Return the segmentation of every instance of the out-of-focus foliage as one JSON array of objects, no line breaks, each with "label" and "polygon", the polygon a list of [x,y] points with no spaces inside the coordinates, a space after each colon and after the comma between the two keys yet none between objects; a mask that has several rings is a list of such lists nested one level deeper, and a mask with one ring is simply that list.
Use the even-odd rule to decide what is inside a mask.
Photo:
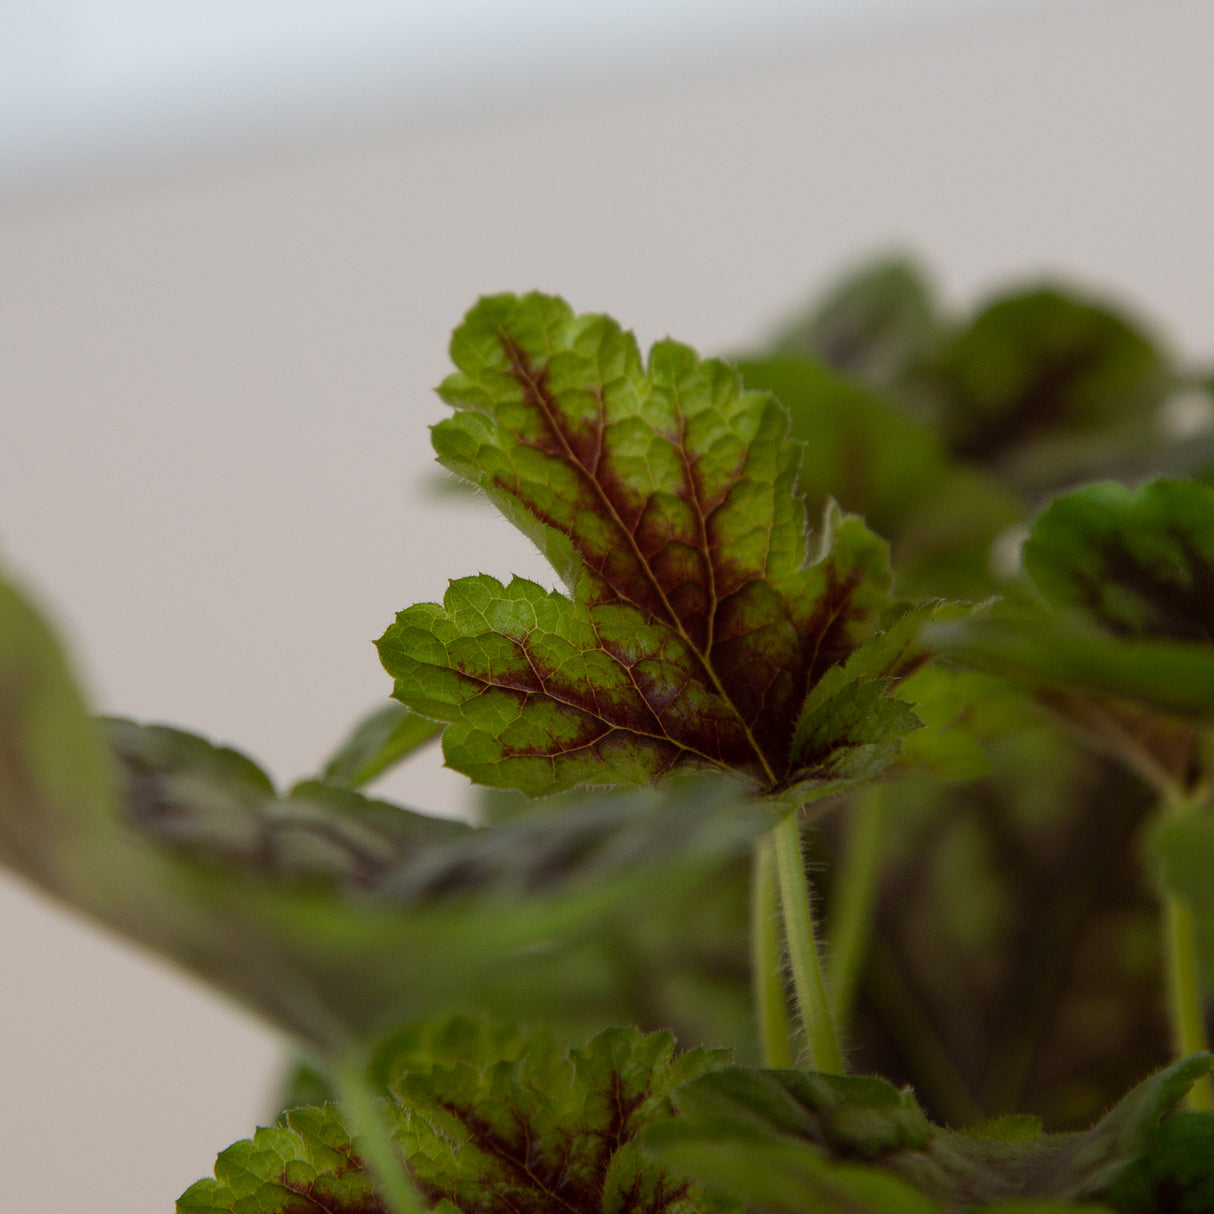
[{"label": "out-of-focus foliage", "polygon": [[1024,547],[1024,568],[1041,599],[998,608],[936,629],[936,639],[967,659],[1033,686],[1104,701],[1123,702],[1166,717],[1202,722],[1214,718],[1214,487],[1195,482],[1160,479],[1132,491],[1115,482],[1098,482],[1056,498],[1037,520]]},{"label": "out-of-focus foliage", "polygon": [[992,591],[991,546],[1001,533],[1022,519],[1024,508],[1015,491],[979,466],[954,462],[931,428],[866,387],[844,380],[822,364],[785,356],[741,361],[739,368],[746,384],[773,392],[790,410],[793,436],[805,444],[799,487],[815,509],[832,498],[863,517],[876,532],[890,539],[899,588],[910,595],[936,594],[960,598],[984,596]]},{"label": "out-of-focus foliage", "polygon": [[[489,831],[427,816],[321,781],[304,782],[283,797],[249,758],[180,730],[115,721],[90,722],[54,638],[22,596],[0,583],[0,857],[25,878],[200,974],[304,1040],[329,1049],[422,1015],[469,1006],[509,1016],[550,1002],[557,1027],[599,1027],[612,1020],[643,1020],[620,979],[622,940],[660,951],[666,905],[682,906],[710,875],[728,865],[772,819],[767,811],[740,803],[739,788],[727,781],[689,779],[629,795],[603,796],[577,813],[536,814]],[[695,962],[667,956],[668,980],[695,982]],[[649,1011],[666,1015],[659,990]]]},{"label": "out-of-focus foliage", "polygon": [[[1004,680],[1006,664],[970,694],[954,718],[966,728],[907,740],[983,739],[969,779],[946,784],[907,773],[885,790],[884,855],[874,934],[861,977],[852,1064],[912,1084],[933,1113],[957,1124],[1018,1109],[1039,1113],[1051,1126],[1080,1125],[1096,1115],[1111,1096],[1167,1056],[1155,900],[1138,844],[1157,795],[1119,761],[1092,748],[1093,732],[1111,727],[1135,738],[1172,773],[1196,779],[1192,764],[1209,773],[1209,751],[1190,725],[1105,697],[1095,721],[1091,701],[1022,680],[1020,692]],[[905,592],[983,597],[1010,594],[1014,609],[1040,623],[1043,613],[1016,590],[1020,546],[1047,495],[1091,475],[1137,484],[1152,475],[1205,474],[1214,468],[1214,414],[1208,373],[1186,366],[1122,306],[1045,282],[1003,291],[967,315],[942,302],[926,273],[902,258],[864,265],[827,290],[767,349],[740,362],[745,381],[774,390],[790,408],[799,437],[820,436],[809,445],[801,485],[811,502],[831,496],[891,541],[897,586]],[[827,911],[853,823],[846,811],[825,818],[810,847]],[[1140,673],[1174,701],[1189,687],[1188,713],[1205,703],[1200,663],[1191,647],[1166,670],[1144,657]],[[1088,660],[1069,630],[1052,651],[1066,668]],[[942,627],[958,637],[981,636],[990,610]],[[1177,822],[1170,855],[1182,856],[1181,833],[1205,828]],[[996,702],[1007,709],[991,730],[980,726]],[[1187,867],[1192,885],[1208,874],[1196,860]]]},{"label": "out-of-focus foliage", "polygon": [[941,302],[927,274],[906,259],[892,258],[869,263],[842,278],[771,344],[774,357],[790,356],[829,367],[928,425],[954,461],[986,467],[1029,501],[1077,480],[1112,474],[1139,478],[1154,473],[1197,474],[1214,464],[1208,432],[1211,415],[1199,398],[1210,393],[1205,375],[1181,364],[1147,327],[1116,303],[1048,281],[1002,290],[968,314],[955,314]]},{"label": "out-of-focus foliage", "polygon": [[[481,575],[454,582],[445,600],[404,610],[379,644],[399,699],[360,722],[315,777],[281,793],[247,756],[176,729],[89,720],[54,636],[20,593],[0,584],[0,861],[50,892],[195,971],[288,1031],[306,1048],[279,1124],[232,1148],[178,1208],[243,1214],[387,1210],[333,1092],[334,1060],[357,1042],[394,1143],[428,1207],[454,1211],[915,1214],[979,1209],[1203,1214],[1211,1208],[1211,1114],[1166,1116],[1209,1065],[1203,1055],[1154,1076],[1102,1118],[1115,1098],[1169,1058],[1156,894],[1183,900],[1195,917],[1208,995],[1214,994],[1214,730],[1214,376],[1184,364],[1122,306],[1045,281],[1001,292],[965,314],[945,305],[924,273],[900,259],[862,267],[734,369],[667,340],[644,361],[629,333],[544,295],[482,299],[452,342],[458,370],[441,389],[457,412],[434,432],[441,461],[481,489],[549,555],[569,594]],[[849,1005],[848,1062],[882,1081],[749,1069],[685,1049],[733,1044],[740,1063],[758,1062],[750,1005],[747,854],[757,834],[810,801],[809,869],[829,939],[844,915],[846,862],[861,826],[849,789],[884,774],[872,917]],[[478,827],[433,819],[362,790],[441,731],[447,763],[488,785]],[[467,1020],[425,1020],[461,1008],[546,1027],[538,1037]],[[570,1053],[568,1043],[618,1022],[633,1024]],[[660,777],[657,788],[629,794],[594,788]]]},{"label": "out-of-focus foliage", "polygon": [[[1116,1187],[1137,1193],[1143,1186],[1137,1174],[1145,1170],[1161,1192],[1164,1177],[1180,1178],[1192,1192],[1209,1184],[1214,1168],[1197,1145],[1208,1138],[1214,1115],[1202,1115],[1187,1137],[1169,1136],[1170,1157],[1151,1154],[1161,1117],[1170,1112],[1193,1083],[1212,1068],[1209,1056],[1182,1061],[1142,1082],[1094,1126],[1079,1134],[1049,1135],[1020,1118],[990,1123],[969,1134],[936,1128],[925,1116],[911,1093],[874,1078],[725,1068],[690,1082],[675,1095],[681,1117],[652,1127],[641,1140],[645,1151],[707,1187],[755,1208],[845,1214],[858,1210],[879,1214],[958,1214],[962,1211],[1005,1208],[1010,1201],[1030,1210],[1034,1203],[1070,1203],[1105,1200]],[[1148,1205],[1139,1208],[1154,1211],[1172,1207]]]}]

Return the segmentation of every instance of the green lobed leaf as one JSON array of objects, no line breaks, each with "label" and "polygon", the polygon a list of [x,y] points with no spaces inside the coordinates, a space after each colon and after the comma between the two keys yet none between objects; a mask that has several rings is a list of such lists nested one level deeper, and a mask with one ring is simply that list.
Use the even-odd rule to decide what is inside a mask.
[{"label": "green lobed leaf", "polygon": [[176,1201],[176,1214],[310,1214],[321,1209],[328,1214],[390,1214],[377,1193],[374,1178],[360,1154],[340,1106],[331,1104],[318,1108],[291,1109],[275,1126],[259,1128],[253,1138],[234,1144],[221,1153],[216,1162],[214,1178],[198,1180]]},{"label": "green lobed leaf", "polygon": [[[911,1094],[878,1079],[725,1068],[690,1083],[676,1095],[680,1118],[649,1131],[641,1141],[644,1150],[687,1176],[725,1194],[775,1209],[883,1211],[933,1209],[952,1214],[978,1208],[1104,1200],[1128,1170],[1150,1154],[1161,1117],[1175,1106],[1195,1080],[1212,1070],[1214,1059],[1200,1055],[1172,1065],[1140,1084],[1094,1127],[1084,1133],[1049,1135],[980,1128],[977,1135],[936,1128],[927,1121]],[[828,1182],[840,1179],[827,1165],[847,1165],[866,1161],[910,1189],[911,1197],[894,1185],[869,1197],[842,1188],[832,1197]],[[794,1199],[773,1196],[783,1191],[800,1195]]]},{"label": "green lobed leaf", "polygon": [[[392,1092],[380,1107],[389,1135],[427,1207],[462,1214],[597,1213],[684,1214],[716,1208],[689,1185],[634,1149],[639,1132],[674,1115],[672,1092],[680,1085],[724,1064],[725,1053],[698,1050],[676,1056],[670,1033],[644,1035],[634,1029],[608,1029],[579,1049],[564,1049],[545,1033],[526,1035],[459,1017],[402,1031],[394,1054],[381,1054],[375,1070]],[[339,1103],[287,1112],[279,1124],[227,1149],[217,1159],[214,1179],[197,1182],[179,1199],[178,1214],[290,1214],[317,1208],[340,1214],[377,1214],[382,1209],[347,1127],[348,1115]]]},{"label": "green lobed leaf", "polygon": [[363,717],[322,769],[321,779],[328,783],[357,788],[369,783],[436,737],[441,726],[397,703],[390,702]]},{"label": "green lobed leaf", "polygon": [[530,1037],[516,1061],[463,1063],[402,1075],[392,1090],[410,1115],[399,1130],[414,1181],[428,1201],[450,1200],[460,1210],[672,1210],[703,1209],[684,1182],[670,1180],[651,1160],[638,1158],[631,1144],[645,1127],[673,1116],[672,1092],[681,1084],[724,1064],[725,1053],[697,1051],[675,1057],[673,1036],[665,1032],[646,1036],[633,1029],[610,1029],[581,1049],[565,1052],[541,1035]]},{"label": "green lobed leaf", "polygon": [[634,339],[606,316],[576,316],[559,298],[503,295],[481,299],[452,338],[456,371],[439,390],[458,411],[432,431],[441,463],[477,484],[540,546],[572,592],[570,598],[517,578],[506,586],[486,575],[454,581],[441,604],[422,604],[401,612],[379,642],[380,658],[395,680],[394,697],[424,714],[448,722],[443,741],[446,763],[484,783],[542,795],[580,784],[641,783],[678,766],[715,766],[742,773],[760,790],[787,789],[799,780],[831,779],[832,752],[812,771],[790,744],[807,691],[875,634],[890,603],[888,550],[859,520],[828,509],[817,562],[807,565],[804,510],[794,492],[800,448],[787,438],[788,416],[771,396],[742,389],[735,371],[670,340],[656,344],[644,365]]}]

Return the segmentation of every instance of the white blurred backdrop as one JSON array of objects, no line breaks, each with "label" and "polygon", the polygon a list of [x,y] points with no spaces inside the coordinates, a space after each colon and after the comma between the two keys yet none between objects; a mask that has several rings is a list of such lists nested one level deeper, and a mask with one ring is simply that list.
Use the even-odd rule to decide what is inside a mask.
[{"label": "white blurred backdrop", "polygon": [[[873,0],[862,3],[636,3],[259,4],[8,0],[0,15],[0,555],[38,593],[71,640],[99,709],[180,723],[244,747],[284,780],[307,772],[354,718],[388,692],[370,643],[401,606],[440,596],[447,578],[481,570],[546,576],[528,546],[478,504],[433,496],[426,428],[444,411],[429,389],[444,375],[447,332],[480,292],[541,287],[633,326],[644,344],[668,333],[714,353],[739,348],[849,260],[893,247],[921,254],[958,303],[997,283],[1050,273],[1120,294],[1146,311],[1182,352],[1214,355],[1214,268],[1210,252],[1213,7],[1198,0],[1083,0],[1054,4]],[[0,1161],[5,1207],[26,1214],[154,1214],[210,1167],[215,1153],[267,1116],[278,1043],[267,1030],[200,988],[0,877]],[[463,783],[429,759],[392,779],[390,792],[423,808],[457,811]]]},{"label": "white blurred backdrop", "polygon": [[550,107],[590,80],[616,86],[626,79],[641,89],[715,61],[740,61],[788,43],[802,50],[850,35],[891,35],[932,22],[1027,6],[1030,0],[647,0],[345,0],[3,0],[0,4],[0,186],[19,190],[33,181],[91,170],[107,176],[117,164],[163,163],[258,146],[289,131],[310,138],[395,113],[474,112],[511,94]]}]

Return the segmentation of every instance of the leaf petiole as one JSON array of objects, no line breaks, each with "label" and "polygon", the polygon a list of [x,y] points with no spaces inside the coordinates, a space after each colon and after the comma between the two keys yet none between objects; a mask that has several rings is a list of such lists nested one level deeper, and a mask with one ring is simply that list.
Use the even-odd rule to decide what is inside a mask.
[{"label": "leaf petiole", "polygon": [[348,1109],[355,1138],[378,1181],[378,1188],[388,1214],[423,1214],[424,1207],[407,1173],[380,1112],[378,1097],[367,1080],[365,1060],[361,1051],[352,1048],[335,1067],[333,1074],[339,1095]]},{"label": "leaf petiole", "polygon": [[838,892],[837,905],[833,905],[829,916],[832,928],[830,944],[829,993],[837,1030],[845,1033],[854,1007],[858,980],[872,933],[882,852],[883,833],[887,816],[887,805],[883,787],[879,784],[872,784],[863,789],[849,813],[847,838],[835,885]]},{"label": "leaf petiole", "polygon": [[751,898],[752,979],[763,1065],[773,1068],[786,1068],[792,1065],[789,1025],[782,964],[779,910],[779,895],[774,839],[768,834],[759,839],[755,848]]},{"label": "leaf petiole", "polygon": [[[1204,1007],[1200,979],[1196,922],[1188,899],[1174,891],[1163,894],[1163,922],[1164,952],[1174,1047],[1180,1059],[1210,1050],[1205,1028]],[[1196,812],[1205,800],[1204,794],[1189,795],[1173,785],[1162,798],[1161,809],[1165,815],[1179,816]],[[1214,1111],[1214,1084],[1208,1074],[1194,1082],[1185,1099],[1186,1106],[1193,1111]]]},{"label": "leaf petiole", "polygon": [[796,814],[788,814],[772,831],[788,952],[792,970],[799,1012],[809,1051],[811,1068],[822,1073],[845,1074],[845,1068],[832,1021],[817,945]]}]

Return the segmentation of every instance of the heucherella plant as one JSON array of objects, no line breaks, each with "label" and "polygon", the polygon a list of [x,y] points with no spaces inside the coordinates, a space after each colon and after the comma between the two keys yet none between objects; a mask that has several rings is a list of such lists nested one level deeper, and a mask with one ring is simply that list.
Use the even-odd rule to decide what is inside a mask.
[{"label": "heucherella plant", "polygon": [[[547,555],[571,592],[569,597],[516,577],[507,587],[486,574],[453,582],[442,602],[403,610],[379,642],[380,659],[395,679],[394,697],[419,713],[442,720],[446,764],[484,784],[543,795],[580,785],[635,784],[682,766],[711,767],[740,776],[781,818],[758,853],[759,920],[771,917],[770,868],[776,867],[797,996],[814,1065],[841,1072],[810,916],[795,810],[882,772],[897,755],[901,738],[920,724],[910,704],[890,693],[915,662],[915,635],[932,610],[892,600],[887,546],[856,518],[828,507],[815,561],[808,561],[804,505],[794,492],[800,453],[781,405],[765,392],[744,391],[736,371],[670,340],[657,344],[644,365],[634,339],[606,316],[576,316],[562,300],[534,295],[484,298],[453,336],[452,353],[458,369],[439,390],[459,412],[433,429],[440,462],[480,487]],[[768,1059],[788,1061],[787,1031],[772,982],[779,970],[770,933],[763,929],[756,963]]]},{"label": "heucherella plant", "polygon": [[[1214,472],[1214,449],[1150,436],[1173,391],[1209,390],[1118,314],[1050,288],[1010,294],[963,321],[948,320],[917,273],[899,262],[861,272],[767,349],[728,366],[667,339],[643,354],[618,323],[541,294],[483,297],[455,332],[442,396],[454,412],[432,430],[438,461],[516,524],[547,556],[563,589],[478,573],[399,613],[377,644],[395,699],[361,721],[312,777],[282,790],[247,756],[175,728],[90,718],[55,637],[23,592],[0,582],[0,861],[42,888],[191,969],[288,1033],[297,1059],[277,1121],[227,1149],[177,1203],[180,1214],[758,1214],[966,1214],[970,1211],[1207,1214],[1214,1209],[1214,1131],[1206,1025],[1214,983],[1214,488],[1173,475],[1132,489],[1106,480],[1047,499],[1080,470]],[[440,819],[367,795],[376,777],[439,736],[446,763],[484,788],[478,825]],[[1140,851],[1163,904],[1162,943],[1145,933]],[[1146,990],[1163,985],[1172,1015],[1172,1059]],[[1035,514],[1017,576],[1009,576],[1009,538]]]}]

